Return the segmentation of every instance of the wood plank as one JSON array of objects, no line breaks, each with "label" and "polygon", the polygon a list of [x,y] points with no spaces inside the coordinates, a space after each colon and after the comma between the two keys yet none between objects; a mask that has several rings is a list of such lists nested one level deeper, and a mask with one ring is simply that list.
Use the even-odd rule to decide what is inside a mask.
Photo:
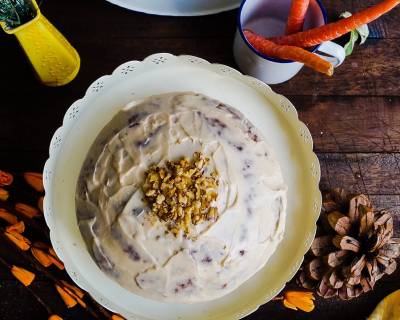
[{"label": "wood plank", "polygon": [[50,1],[43,2],[42,10],[45,14],[60,30],[64,31],[66,35],[70,34],[72,39],[92,39],[94,34],[100,35],[104,35],[127,40],[135,38],[185,38],[214,37],[231,36],[236,27],[236,21],[237,11],[233,10],[215,15],[194,17],[170,17],[145,14],[128,10],[117,6],[105,1],[85,0],[87,1],[71,0],[67,3],[57,3]]},{"label": "wood plank", "polygon": [[[350,301],[342,301],[336,298],[328,299],[324,299],[317,297],[315,304],[316,308],[310,313],[285,309],[282,305],[281,301],[272,301],[260,307],[260,309],[252,315],[244,319],[249,320],[263,320],[268,319],[281,320],[285,320],[289,319],[294,320],[319,319],[343,319],[362,320],[367,318],[371,313],[375,307],[385,296],[398,289],[398,280],[400,276],[399,268],[393,275],[383,277],[376,285],[374,290]],[[298,289],[299,287],[287,285],[288,288]]]},{"label": "wood plank", "polygon": [[[317,152],[359,152],[363,153],[374,152],[400,152],[400,115],[397,111],[397,107],[400,106],[400,97],[351,97],[341,96],[333,99],[328,96],[288,96],[298,110],[300,118],[309,128],[314,140],[314,147]],[[77,98],[84,94],[78,83],[67,87],[60,88],[54,91],[42,86],[37,87],[38,93],[36,99],[34,93],[29,90],[21,89],[23,102],[16,101],[14,97],[6,96],[0,109],[0,118],[5,120],[0,127],[0,142],[3,152],[8,152],[0,162],[7,161],[6,157],[11,157],[18,162],[17,155],[13,157],[14,152],[23,151],[47,151],[52,134],[61,124],[63,116],[68,106]],[[38,160],[35,156],[35,166],[46,158],[41,155]],[[29,103],[30,100],[36,100],[34,104]],[[14,132],[18,126],[18,135]],[[13,107],[16,102],[19,107]],[[20,163],[24,165],[24,160]]]},{"label": "wood plank", "polygon": [[[400,60],[396,58],[400,49],[400,41],[393,39],[371,40],[365,45],[356,49],[355,53],[346,59],[343,65],[338,68],[332,77],[325,76],[305,68],[290,81],[280,85],[272,86],[275,91],[287,95],[333,95],[337,96],[362,95],[399,96]],[[126,41],[126,39],[110,39],[103,37],[102,39],[78,40],[75,44],[82,58],[82,68],[78,76],[71,85],[56,89],[52,88],[46,90],[54,95],[70,88],[79,88],[81,92],[92,82],[102,75],[111,73],[121,63],[131,60],[141,60],[154,52],[169,52],[175,54],[189,54],[196,55],[215,63],[221,63],[236,67],[232,55],[232,38],[205,38],[193,39],[187,38],[178,40],[165,38],[156,41],[149,39]],[[14,97],[27,89],[34,96],[28,97],[30,102],[23,102],[30,105],[38,98],[39,94],[33,90],[39,87],[35,80],[20,50],[16,50],[16,45],[14,39],[7,39],[2,46],[1,56],[8,57],[17,54],[18,58],[3,66],[3,73],[15,76],[0,79],[0,84],[9,91],[9,95]],[[59,103],[60,99],[54,98],[54,103]],[[101,52],[101,54],[94,53],[94,50]]]},{"label": "wood plank", "polygon": [[[96,13],[101,19],[93,19],[93,23],[87,24],[87,16],[92,14],[93,5],[90,1],[64,5],[46,1],[43,9],[48,8],[50,14],[54,14],[54,21],[59,21],[60,28],[77,48],[82,58],[82,67],[79,77],[73,82],[79,84],[83,88],[100,76],[110,72],[121,63],[134,59],[142,59],[152,53],[159,52],[184,53],[197,55],[214,62],[235,66],[232,56],[232,40],[234,32],[235,18],[233,12],[208,17],[186,18],[157,17],[130,12],[104,2],[96,3]],[[356,48],[355,53],[347,59],[331,78],[316,73],[305,68],[291,82],[273,88],[284,94],[293,94],[294,92],[305,95],[399,95],[397,80],[400,76],[400,61],[395,58],[400,50],[400,42],[395,39],[385,39],[380,41],[369,40],[366,45]],[[10,94],[19,92],[22,86],[33,91],[37,86],[23,55],[17,48],[16,41],[10,36],[3,34],[0,37],[2,44],[1,58],[13,57],[16,63],[10,62],[4,66],[4,73],[10,75],[20,75],[4,78],[1,82],[5,81]],[[329,12],[336,12],[338,8],[346,7],[347,0],[339,4],[329,1]],[[393,25],[388,26],[385,30],[399,30],[392,15],[400,15],[400,10],[396,10],[388,16],[393,20]],[[71,14],[76,6],[82,11],[77,15]],[[148,38],[157,37],[157,41]],[[92,36],[99,33],[101,37]]]},{"label": "wood plank", "polygon": [[385,39],[381,40],[370,40],[362,46],[356,48],[352,55],[346,58],[343,64],[335,70],[334,76],[330,77],[319,74],[307,68],[303,68],[302,71],[291,80],[283,84],[271,86],[273,89],[280,93],[287,95],[293,94],[308,95],[335,95],[333,96],[364,95],[399,96],[400,92],[398,82],[400,75],[400,60],[396,58],[400,49],[400,41],[393,39]]},{"label": "wood plank", "polygon": [[[12,62],[2,65],[2,72],[11,76],[0,78],[0,85],[7,89],[6,101],[0,101],[1,106],[10,103],[10,107],[16,107],[31,108],[35,106],[40,109],[43,100],[48,99],[56,106],[66,104],[63,98],[68,97],[68,102],[81,98],[89,85],[101,76],[109,74],[122,63],[132,60],[142,60],[149,55],[159,52],[167,52],[178,55],[182,54],[197,55],[214,63],[220,63],[234,65],[232,53],[232,38],[206,38],[194,39],[190,38],[180,39],[161,39],[156,42],[152,39],[146,39],[127,41],[123,39],[110,39],[105,37],[98,39],[84,39],[76,41],[75,46],[80,54],[82,62],[81,69],[76,79],[68,85],[56,88],[49,88],[39,84],[34,77],[29,65],[14,40],[9,38],[2,42],[2,49],[0,53],[0,58],[13,57]],[[29,93],[30,97],[24,94]]]},{"label": "wood plank", "polygon": [[[112,27],[113,36],[132,40],[132,37],[147,38],[177,37],[181,38],[192,37],[206,37],[225,36],[230,37],[235,29],[237,10],[233,10],[225,13],[203,17],[165,17],[143,14],[127,10],[106,2],[72,0],[67,3],[57,3],[50,1],[43,2],[42,10],[51,21],[67,34],[71,34],[71,39],[77,38],[90,39],[93,35],[93,30],[98,30],[98,34],[110,34],[106,29]],[[376,38],[400,38],[400,31],[396,23],[400,18],[400,10],[393,10],[392,12],[382,17],[375,23],[370,24],[372,36]],[[346,11],[356,12],[378,2],[374,0],[363,1],[359,0],[350,2],[346,0],[324,1],[328,14],[329,21],[337,20],[341,12]],[[88,24],[88,17],[92,17],[90,24]]]},{"label": "wood plank", "polygon": [[[0,319],[26,320],[29,319],[47,319],[48,315],[44,309],[30,294],[26,289],[15,280],[8,280],[4,281],[1,281],[0,292]],[[79,306],[77,306],[71,309],[67,309],[59,296],[52,283],[45,281],[34,281],[31,286],[32,288],[53,311],[66,320],[71,319],[89,320],[94,318],[85,313]]]},{"label": "wood plank", "polygon": [[350,97],[346,97],[342,96],[333,98],[328,96],[288,96],[298,110],[300,119],[307,125],[313,137],[314,143],[314,149],[318,152],[335,152],[339,153],[348,152],[359,152],[363,153],[374,152],[400,152],[400,115],[397,107],[400,106],[400,97],[364,97],[360,96]]},{"label": "wood plank", "polygon": [[325,190],[336,187],[343,187],[353,193],[378,194],[400,194],[400,187],[398,183],[400,176],[399,158],[400,154],[396,153],[383,154],[375,153],[370,153],[366,154],[362,153],[341,154],[333,153],[319,153],[318,156],[320,160],[322,177],[320,187]]},{"label": "wood plank", "polygon": [[48,317],[46,312],[29,293],[22,285],[19,285],[16,280],[8,281],[1,280],[0,289],[0,319],[11,319],[25,320],[30,315],[33,317],[30,319],[47,319]]}]

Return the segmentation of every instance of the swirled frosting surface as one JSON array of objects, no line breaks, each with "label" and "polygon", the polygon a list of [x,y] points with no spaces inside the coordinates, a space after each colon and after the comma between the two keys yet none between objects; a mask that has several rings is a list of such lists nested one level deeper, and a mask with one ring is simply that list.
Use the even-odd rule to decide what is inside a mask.
[{"label": "swirled frosting surface", "polygon": [[[229,293],[248,279],[264,266],[282,238],[284,229],[286,205],[286,188],[279,164],[272,150],[255,127],[237,110],[204,95],[188,92],[152,96],[141,102],[133,102],[120,111],[99,134],[88,153],[83,165],[77,185],[76,200],[77,218],[82,235],[93,258],[101,269],[122,286],[136,294],[160,301],[191,303],[215,299]],[[191,227],[191,237],[185,237],[183,233],[176,236],[168,231],[167,223],[154,217],[143,199],[142,186],[146,171],[152,164],[163,165],[166,161],[192,156],[194,152],[200,152],[211,159],[206,170],[219,172],[218,196],[215,204],[220,215],[216,221],[207,221]]]}]

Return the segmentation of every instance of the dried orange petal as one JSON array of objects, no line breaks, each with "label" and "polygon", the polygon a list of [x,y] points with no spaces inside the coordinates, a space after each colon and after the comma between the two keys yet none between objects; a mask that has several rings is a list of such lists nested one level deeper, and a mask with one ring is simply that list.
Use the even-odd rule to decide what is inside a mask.
[{"label": "dried orange petal", "polygon": [[295,305],[292,304],[286,300],[283,300],[283,305],[287,308],[293,309],[294,310],[298,310]]},{"label": "dried orange petal", "polygon": [[65,268],[63,263],[59,260],[51,255],[48,255],[48,256],[51,261],[58,269],[63,270],[65,269],[63,268]]},{"label": "dried orange petal", "polygon": [[7,200],[9,197],[9,192],[6,190],[2,188],[0,188],[0,200],[4,201],[8,201]]},{"label": "dried orange petal", "polygon": [[86,308],[86,303],[77,296],[72,290],[67,287],[62,288],[70,295],[84,308]]},{"label": "dried orange petal", "polygon": [[66,304],[67,308],[71,308],[75,306],[77,303],[77,301],[68,293],[62,288],[60,286],[56,285],[55,284],[56,289],[64,302]]},{"label": "dried orange petal", "polygon": [[31,252],[32,254],[39,263],[45,267],[50,267],[48,266],[52,265],[52,260],[50,259],[48,254],[42,250],[32,246],[31,248]]},{"label": "dried orange petal", "polygon": [[18,221],[17,217],[6,210],[1,208],[0,209],[0,218],[1,218],[10,224],[16,224]]},{"label": "dried orange petal", "polygon": [[17,203],[15,206],[15,210],[19,212],[25,216],[29,218],[32,218],[37,217],[41,215],[38,209],[35,208],[31,206],[21,203]]},{"label": "dried orange petal", "polygon": [[[288,307],[293,306],[306,312],[311,312],[314,308],[314,297],[312,292],[300,291],[289,291],[291,290],[284,292],[284,305]],[[286,300],[286,305],[285,303]]]},{"label": "dried orange petal", "polygon": [[49,247],[48,249],[50,256],[49,256],[52,261],[52,262],[55,266],[61,270],[64,270],[64,266],[63,262],[59,259],[54,250],[52,247]]},{"label": "dried orange petal", "polygon": [[67,281],[61,280],[61,281],[65,287],[66,287],[72,290],[76,296],[77,294],[77,296],[82,299],[83,298],[85,293],[79,288],[73,285],[68,283]]},{"label": "dried orange petal", "polygon": [[43,177],[41,173],[29,172],[25,172],[24,175],[25,181],[38,192],[43,192],[44,190],[43,181]]},{"label": "dried orange petal", "polygon": [[6,230],[6,232],[12,233],[15,232],[20,234],[24,232],[25,230],[25,225],[23,221],[21,221],[17,223],[7,227]]},{"label": "dried orange petal", "polygon": [[4,235],[17,246],[22,250],[24,251],[29,250],[31,242],[25,237],[22,235],[16,232],[4,232]]},{"label": "dried orange petal", "polygon": [[22,283],[26,286],[28,286],[32,283],[35,278],[35,274],[23,268],[15,266],[14,265],[11,269],[11,271],[15,278],[16,278]]},{"label": "dried orange petal", "polygon": [[11,185],[13,181],[13,177],[10,173],[3,171],[0,170],[0,186],[6,186]]},{"label": "dried orange petal", "polygon": [[50,320],[63,320],[60,316],[56,315],[52,315],[47,319]]}]

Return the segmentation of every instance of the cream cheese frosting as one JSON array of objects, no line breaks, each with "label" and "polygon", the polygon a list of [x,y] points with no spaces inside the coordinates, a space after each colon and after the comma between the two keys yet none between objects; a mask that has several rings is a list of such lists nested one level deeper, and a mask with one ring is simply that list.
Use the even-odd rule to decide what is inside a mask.
[{"label": "cream cheese frosting", "polygon": [[[153,96],[139,102],[131,102],[117,114],[99,134],[89,151],[83,165],[77,185],[76,200],[77,218],[82,235],[93,258],[101,270],[125,288],[138,295],[160,301],[183,303],[202,302],[224,296],[242,284],[264,266],[283,237],[286,209],[286,186],[283,179],[280,166],[273,151],[256,128],[236,109],[201,94],[185,92]],[[217,171],[219,177],[218,196],[215,202],[219,215],[217,221],[205,221],[191,227],[191,238],[182,233],[175,235],[168,231],[167,222],[155,218],[144,198],[142,190],[146,170],[152,165],[159,165],[184,157],[191,157],[194,152],[200,152],[211,159],[206,167],[207,172]]]}]

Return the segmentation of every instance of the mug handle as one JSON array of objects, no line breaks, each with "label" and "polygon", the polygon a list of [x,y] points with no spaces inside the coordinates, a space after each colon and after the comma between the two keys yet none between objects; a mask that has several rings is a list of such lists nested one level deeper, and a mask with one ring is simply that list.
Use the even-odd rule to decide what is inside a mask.
[{"label": "mug handle", "polygon": [[345,58],[345,51],[343,47],[331,41],[326,41],[328,42],[323,42],[319,47],[316,52],[320,57],[326,60],[331,63],[335,68],[341,65],[343,62]]}]

